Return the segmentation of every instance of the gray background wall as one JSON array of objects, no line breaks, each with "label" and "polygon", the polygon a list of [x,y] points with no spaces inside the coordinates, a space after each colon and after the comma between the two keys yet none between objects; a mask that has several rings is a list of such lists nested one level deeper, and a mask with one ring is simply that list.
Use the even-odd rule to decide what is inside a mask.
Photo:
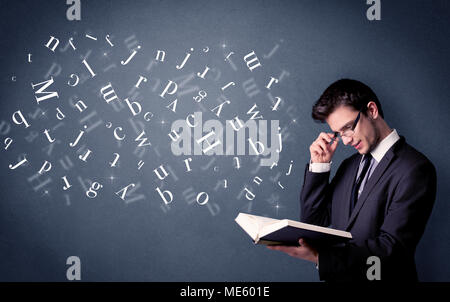
[{"label": "gray background wall", "polygon": [[[382,1],[381,21],[367,21],[365,1],[82,1],[81,21],[67,21],[65,1],[2,1],[0,5],[1,142],[10,137],[14,140],[8,150],[1,150],[0,183],[0,281],[66,281],[66,258],[73,255],[81,258],[82,281],[315,281],[319,279],[313,265],[251,244],[249,237],[233,222],[238,212],[244,211],[277,218],[299,219],[299,197],[305,163],[309,160],[309,144],[328,126],[316,124],[310,118],[311,105],[331,82],[346,77],[361,80],[374,89],[383,105],[386,121],[435,164],[438,175],[438,192],[434,209],[416,255],[420,279],[426,281],[450,281],[449,203],[448,119],[449,41],[449,1]],[[187,173],[183,161],[187,156],[172,156],[168,135],[172,122],[196,111],[202,112],[204,121],[217,117],[209,110],[223,102],[222,95],[233,102],[222,113],[220,121],[242,116],[256,103],[266,120],[279,120],[283,133],[283,147],[277,167],[259,167],[256,156],[240,156],[241,168],[235,169],[232,156],[193,156],[192,171]],[[60,96],[37,104],[31,84],[51,77]],[[178,105],[175,113],[166,108],[171,99],[158,97],[168,80],[184,82],[177,95]],[[122,100],[128,98],[142,103],[143,112],[150,111],[155,115],[150,122],[144,121],[142,113],[134,118]],[[102,99],[99,90],[110,81],[121,101],[113,107]],[[253,49],[263,65],[250,72],[242,58]],[[120,145],[105,125],[109,122],[123,128],[127,138]],[[32,126],[26,128],[12,123],[11,114],[20,109]],[[134,139],[144,128],[153,146],[137,149]],[[175,198],[169,207],[164,207],[155,187],[171,191]],[[354,151],[341,145],[335,156],[333,169]],[[92,180],[104,185],[92,200],[84,195]],[[71,73],[83,74],[88,77],[74,88],[67,85]],[[90,128],[76,148],[68,147],[85,124]],[[61,39],[55,54],[44,46],[51,35]],[[191,196],[203,191],[209,194],[209,202],[201,207]],[[191,46],[195,51],[182,71],[175,68]],[[52,163],[52,170],[38,178],[33,178],[46,159]],[[161,182],[152,170],[164,164],[170,175]],[[142,47],[128,66],[119,65],[138,44]],[[25,155],[30,163],[11,171],[7,166]],[[166,62],[150,65],[158,49],[166,51]],[[123,200],[115,193],[131,183],[137,185]],[[200,88],[206,90],[209,96],[199,104],[192,100]],[[93,152],[86,164],[77,158],[87,147]],[[283,99],[278,111],[271,111],[271,96]],[[269,78],[282,76],[281,81],[269,90],[265,88]],[[81,98],[89,108],[81,113],[72,105]],[[140,74],[150,79],[138,89],[132,89]],[[204,80],[193,74],[202,71],[205,65],[213,68]],[[84,57],[97,75],[92,79],[81,62]],[[57,140],[51,147],[43,133],[48,128]],[[242,192],[245,185],[257,196],[249,202]],[[120,153],[120,167],[110,167],[114,152]],[[66,175],[73,186],[64,192],[62,177]],[[56,120],[56,106],[67,116],[62,121]],[[223,59],[232,50],[234,67]],[[233,80],[237,85],[222,92],[220,88]],[[259,186],[252,181],[256,175],[263,180]],[[67,44],[70,37],[74,39],[75,51]],[[112,47],[104,40],[107,34],[111,35]],[[85,33],[97,37],[97,41],[86,38]],[[292,160],[292,174],[285,175]],[[32,63],[27,62],[28,53],[32,53]],[[227,188],[222,187],[224,178],[228,180]],[[138,170],[140,160],[146,163]]]}]

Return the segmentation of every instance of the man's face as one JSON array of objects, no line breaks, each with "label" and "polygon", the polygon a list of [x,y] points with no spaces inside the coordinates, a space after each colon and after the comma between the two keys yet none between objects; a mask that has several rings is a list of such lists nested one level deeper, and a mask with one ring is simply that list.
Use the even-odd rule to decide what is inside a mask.
[{"label": "man's face", "polygon": [[[354,130],[354,134],[349,137],[342,136],[343,145],[350,145],[356,149],[361,154],[368,154],[376,145],[379,138],[379,132],[375,126],[374,122],[361,112],[360,118]],[[338,132],[342,134],[345,129],[351,128],[358,115],[358,111],[355,111],[352,107],[346,106],[340,106],[331,113],[326,120],[327,123],[333,132]]]}]

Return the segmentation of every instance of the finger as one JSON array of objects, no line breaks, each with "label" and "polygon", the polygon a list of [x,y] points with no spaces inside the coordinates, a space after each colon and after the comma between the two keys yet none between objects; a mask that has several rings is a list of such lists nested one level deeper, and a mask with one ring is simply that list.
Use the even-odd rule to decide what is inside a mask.
[{"label": "finger", "polygon": [[322,140],[316,143],[318,144],[316,145],[320,146],[320,147],[323,151],[326,155],[327,154],[329,153],[328,144],[324,141]]},{"label": "finger", "polygon": [[282,246],[279,250],[290,255],[296,254],[299,247],[286,246]]},{"label": "finger", "polygon": [[299,241],[300,246],[302,246],[306,248],[308,248],[311,246],[302,238],[300,238]]},{"label": "finger", "polygon": [[302,238],[300,238],[299,241],[300,247],[305,249],[309,249],[310,247],[310,245]]},{"label": "finger", "polygon": [[318,157],[320,157],[324,155],[325,155],[323,151],[320,147],[316,146],[314,146],[313,148],[312,146],[312,150],[311,148],[313,154]]},{"label": "finger", "polygon": [[288,248],[288,246],[278,245],[267,245],[267,249],[268,248],[272,250],[284,251],[285,248]]},{"label": "finger", "polygon": [[316,152],[320,154],[324,151],[315,143],[314,143],[310,148],[311,151]]},{"label": "finger", "polygon": [[339,138],[338,136],[330,146],[331,151],[334,152],[336,149],[338,145],[339,139]]},{"label": "finger", "polygon": [[319,137],[329,143],[330,143],[333,137],[334,137],[334,133],[327,133],[323,132],[321,133],[320,133]]}]

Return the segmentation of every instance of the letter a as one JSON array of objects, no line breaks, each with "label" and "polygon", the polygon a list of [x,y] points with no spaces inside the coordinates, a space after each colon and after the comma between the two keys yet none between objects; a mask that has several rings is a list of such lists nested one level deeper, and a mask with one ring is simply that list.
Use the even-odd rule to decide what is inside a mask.
[{"label": "letter a", "polygon": [[367,5],[369,5],[374,4],[370,7],[369,7],[366,13],[367,19],[370,21],[377,20],[381,20],[381,5],[380,0],[367,0]]},{"label": "letter a", "polygon": [[66,275],[67,279],[71,281],[74,280],[81,280],[81,262],[79,257],[75,256],[70,256],[69,258],[68,256],[66,263],[67,265],[71,265],[67,270]]},{"label": "letter a", "polygon": [[381,280],[381,265],[380,258],[376,256],[371,256],[367,258],[366,264],[371,265],[373,265],[368,268],[366,275],[366,276],[369,281],[376,280]]},{"label": "letter a", "polygon": [[67,0],[66,3],[68,5],[72,5],[72,6],[68,8],[66,14],[67,20],[71,21],[76,20],[81,20],[81,9],[80,4],[81,6],[80,0]]}]

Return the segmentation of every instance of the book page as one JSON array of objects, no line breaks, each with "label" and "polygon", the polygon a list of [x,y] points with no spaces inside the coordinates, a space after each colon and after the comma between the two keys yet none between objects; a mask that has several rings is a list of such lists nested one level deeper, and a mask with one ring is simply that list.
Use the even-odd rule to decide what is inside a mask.
[{"label": "book page", "polygon": [[276,223],[280,221],[281,220],[276,219],[259,216],[247,214],[243,214],[246,215],[249,219],[249,220],[253,221],[256,226],[256,236],[254,239],[256,244],[258,242],[260,237],[262,237],[261,233],[263,229],[269,225],[275,224]]}]

